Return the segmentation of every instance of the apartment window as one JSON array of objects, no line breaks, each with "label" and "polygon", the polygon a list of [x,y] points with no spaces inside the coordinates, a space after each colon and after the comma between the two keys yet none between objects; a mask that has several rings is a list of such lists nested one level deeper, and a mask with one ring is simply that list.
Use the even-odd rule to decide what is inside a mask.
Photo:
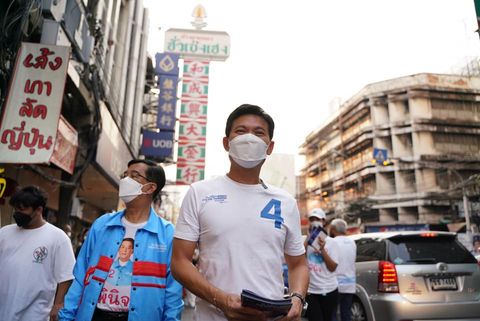
[{"label": "apartment window", "polygon": [[448,189],[450,188],[449,183],[449,178],[448,171],[445,169],[438,169],[436,170],[435,171],[436,181],[438,185],[441,189]]},{"label": "apartment window", "polygon": [[473,135],[452,134],[442,133],[433,133],[434,141],[434,146],[438,151],[448,153],[465,155],[466,154],[477,154],[480,150],[480,137]]},{"label": "apartment window", "polygon": [[432,109],[432,114],[433,118],[442,119],[448,119],[469,120],[474,121],[480,119],[480,104],[475,102],[465,101],[444,100],[436,99],[432,99],[431,103]]}]

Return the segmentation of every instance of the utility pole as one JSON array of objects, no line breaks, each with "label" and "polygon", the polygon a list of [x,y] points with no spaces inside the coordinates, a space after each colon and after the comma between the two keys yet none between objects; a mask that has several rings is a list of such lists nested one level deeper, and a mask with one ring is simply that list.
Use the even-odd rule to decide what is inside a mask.
[{"label": "utility pole", "polygon": [[465,220],[466,233],[468,241],[471,243],[472,239],[472,230],[471,226],[468,199],[466,190],[465,186],[465,182],[463,178],[459,173],[457,170],[452,168],[453,169],[449,169],[451,173],[452,172],[455,173],[460,180],[460,183],[462,188],[463,206],[464,210]]},{"label": "utility pole", "polygon": [[472,232],[471,227],[469,210],[468,205],[468,199],[466,194],[466,190],[464,186],[462,187],[463,201],[464,212],[465,218],[466,228],[467,234]]}]

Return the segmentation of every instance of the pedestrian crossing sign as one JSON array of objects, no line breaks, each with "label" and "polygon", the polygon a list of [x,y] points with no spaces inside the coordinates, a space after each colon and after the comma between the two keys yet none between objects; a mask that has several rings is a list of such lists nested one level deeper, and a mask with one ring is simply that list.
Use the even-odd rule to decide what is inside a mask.
[{"label": "pedestrian crossing sign", "polygon": [[386,149],[376,148],[374,148],[373,151],[373,158],[372,162],[376,163],[376,164],[380,165],[384,164],[387,160],[387,158],[388,154]]}]

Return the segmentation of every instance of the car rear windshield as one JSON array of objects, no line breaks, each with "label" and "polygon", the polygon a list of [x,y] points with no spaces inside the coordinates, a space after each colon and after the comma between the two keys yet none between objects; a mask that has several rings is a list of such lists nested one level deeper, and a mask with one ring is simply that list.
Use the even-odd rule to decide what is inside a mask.
[{"label": "car rear windshield", "polygon": [[399,236],[389,239],[388,253],[390,261],[396,264],[435,264],[441,262],[452,264],[469,263],[477,263],[472,254],[452,235],[444,235],[425,237],[417,235],[412,236]]}]

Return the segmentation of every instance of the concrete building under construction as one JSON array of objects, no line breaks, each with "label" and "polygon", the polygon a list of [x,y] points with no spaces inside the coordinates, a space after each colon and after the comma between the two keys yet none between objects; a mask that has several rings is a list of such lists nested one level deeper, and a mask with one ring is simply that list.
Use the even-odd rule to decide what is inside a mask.
[{"label": "concrete building under construction", "polygon": [[342,105],[323,126],[310,133],[301,147],[301,153],[306,156],[306,163],[302,171],[301,181],[305,182],[298,193],[299,207],[308,210],[320,206],[331,215],[342,216],[351,221],[373,222],[432,223],[462,221],[465,209],[461,198],[465,195],[465,207],[474,218],[478,213],[478,190],[474,179],[480,171],[480,78],[435,74],[417,74],[368,85]]}]

